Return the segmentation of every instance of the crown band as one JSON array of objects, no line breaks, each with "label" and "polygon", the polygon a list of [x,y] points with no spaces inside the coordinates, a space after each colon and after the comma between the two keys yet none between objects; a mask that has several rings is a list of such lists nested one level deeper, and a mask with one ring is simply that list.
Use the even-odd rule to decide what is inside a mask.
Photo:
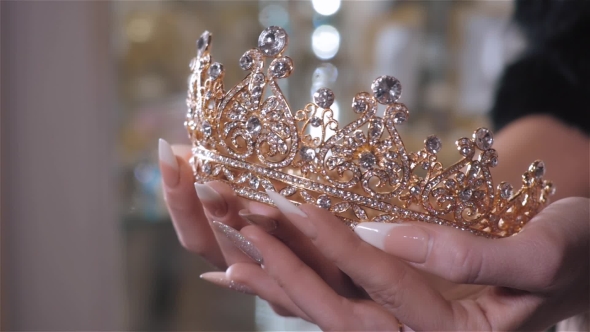
[{"label": "crown band", "polygon": [[[192,74],[190,79],[187,103],[189,107],[185,124],[193,145],[192,165],[197,182],[221,180],[231,185],[239,196],[269,204],[273,203],[262,189],[276,191],[297,203],[310,203],[331,211],[352,227],[363,221],[389,222],[406,221],[421,221],[456,227],[485,237],[503,237],[517,233],[546,203],[553,190],[551,183],[542,179],[546,166],[540,161],[535,161],[523,176],[523,187],[514,195],[509,184],[502,182],[494,188],[489,168],[497,166],[498,156],[493,147],[493,134],[485,128],[476,129],[472,138],[461,138],[456,143],[462,160],[445,169],[436,158],[443,144],[436,136],[426,137],[424,149],[413,153],[407,152],[395,126],[406,121],[409,115],[407,108],[397,101],[401,93],[401,84],[392,76],[379,76],[371,86],[372,93],[362,92],[353,98],[352,109],[360,118],[340,128],[330,108],[334,100],[333,91],[323,88],[314,93],[314,101],[293,114],[276,81],[289,76],[294,68],[292,60],[283,54],[288,43],[288,36],[281,27],[268,27],[260,36],[257,49],[248,50],[240,59],[240,68],[251,72],[238,84],[226,93],[223,87],[224,66],[212,61],[209,52],[211,35],[206,31],[198,41],[198,55],[191,63]],[[376,114],[380,103],[386,108],[382,117]],[[266,76],[263,70],[266,58],[270,60]],[[263,97],[270,87],[271,97]]]}]

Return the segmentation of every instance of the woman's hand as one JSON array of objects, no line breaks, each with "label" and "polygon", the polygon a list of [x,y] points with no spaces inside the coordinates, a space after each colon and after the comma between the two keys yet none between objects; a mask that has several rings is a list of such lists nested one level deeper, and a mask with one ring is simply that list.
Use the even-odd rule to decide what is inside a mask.
[{"label": "woman's hand", "polygon": [[[369,245],[354,234],[329,212],[307,205],[297,207],[276,193],[270,193],[276,205],[295,226],[310,239],[319,251],[353,279],[355,283],[365,289],[374,302],[365,300],[350,300],[338,295],[327,283],[279,241],[257,227],[246,227],[240,232],[258,248],[264,261],[263,268],[300,311],[303,317],[328,330],[398,329],[396,317],[414,330],[491,330],[544,329],[563,319],[588,309],[589,277],[588,259],[590,234],[588,218],[590,201],[584,198],[567,198],[550,205],[533,219],[519,235],[508,238],[492,240],[478,237],[451,228],[426,224],[368,224],[364,227],[358,226],[356,232],[373,245]],[[237,265],[230,268],[226,274],[227,279],[248,287],[263,298],[272,301],[276,294],[257,281],[263,274],[258,267],[247,269]],[[453,299],[446,298],[428,284],[415,268],[461,283],[489,285],[485,287],[476,287]],[[395,258],[373,246],[381,248],[400,258]]]}]

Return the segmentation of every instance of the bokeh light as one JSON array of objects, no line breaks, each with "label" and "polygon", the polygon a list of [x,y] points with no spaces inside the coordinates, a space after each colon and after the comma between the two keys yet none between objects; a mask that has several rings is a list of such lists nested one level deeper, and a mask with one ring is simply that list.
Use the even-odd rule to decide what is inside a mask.
[{"label": "bokeh light", "polygon": [[340,43],[340,35],[337,29],[330,25],[322,25],[315,29],[312,35],[312,48],[315,55],[320,59],[325,60],[333,58],[337,53],[339,49]]},{"label": "bokeh light", "polygon": [[312,0],[312,5],[314,9],[317,13],[325,16],[329,16],[335,14],[339,9],[341,4],[341,0]]}]

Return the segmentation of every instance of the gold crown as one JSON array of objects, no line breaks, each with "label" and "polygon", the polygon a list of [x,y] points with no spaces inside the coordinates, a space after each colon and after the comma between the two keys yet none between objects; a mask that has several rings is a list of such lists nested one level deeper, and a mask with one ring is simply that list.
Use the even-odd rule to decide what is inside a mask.
[{"label": "gold crown", "polygon": [[[188,91],[186,127],[193,145],[192,164],[197,182],[221,180],[231,185],[238,195],[267,204],[273,203],[264,190],[272,190],[280,193],[296,203],[310,203],[329,210],[353,227],[360,222],[369,221],[379,222],[420,221],[452,226],[488,237],[503,237],[517,233],[546,203],[553,190],[552,183],[543,180],[545,167],[542,161],[535,161],[523,176],[523,187],[514,194],[510,184],[502,181],[495,189],[489,169],[497,165],[498,154],[492,147],[494,134],[486,128],[478,128],[471,138],[460,138],[456,143],[462,159],[445,169],[436,157],[442,146],[437,136],[427,136],[424,148],[417,152],[407,152],[396,128],[408,118],[408,108],[397,101],[401,93],[401,83],[392,76],[379,76],[371,85],[372,93],[362,92],[353,97],[352,108],[359,118],[341,128],[330,108],[334,101],[334,92],[325,88],[319,89],[313,96],[314,101],[293,114],[276,80],[288,77],[294,69],[293,60],[284,54],[288,41],[287,33],[281,27],[271,26],[263,31],[258,40],[258,47],[245,52],[239,60],[240,67],[249,73],[241,82],[226,92],[223,87],[224,65],[212,61],[210,54],[211,34],[205,31],[197,42],[198,52],[190,65],[192,71]],[[384,116],[377,116],[378,103],[386,106]],[[265,73],[265,60],[271,61]]]}]

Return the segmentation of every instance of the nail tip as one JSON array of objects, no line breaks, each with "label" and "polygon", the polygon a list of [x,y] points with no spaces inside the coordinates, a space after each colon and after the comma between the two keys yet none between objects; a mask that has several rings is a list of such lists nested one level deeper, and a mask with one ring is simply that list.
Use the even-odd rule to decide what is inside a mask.
[{"label": "nail tip", "polygon": [[160,160],[176,170],[178,169],[178,165],[175,154],[174,153],[169,143],[165,140],[161,138],[159,138],[158,149],[158,156]]}]

